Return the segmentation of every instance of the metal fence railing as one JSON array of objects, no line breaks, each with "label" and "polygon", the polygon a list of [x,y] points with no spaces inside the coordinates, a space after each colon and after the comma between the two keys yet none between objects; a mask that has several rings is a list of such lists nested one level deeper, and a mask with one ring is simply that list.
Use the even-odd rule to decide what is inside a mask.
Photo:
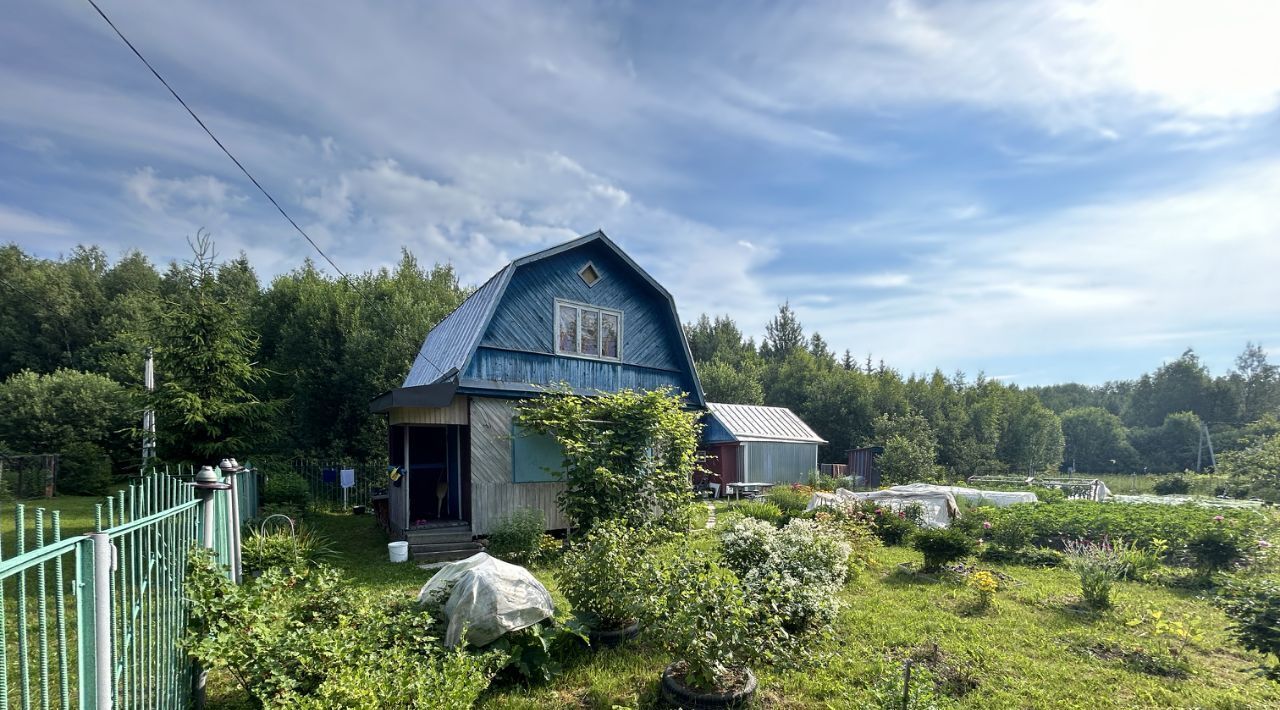
[{"label": "metal fence railing", "polygon": [[[35,708],[187,708],[191,702],[193,667],[179,644],[187,622],[183,585],[188,554],[194,544],[212,547],[233,578],[238,576],[238,523],[230,489],[220,483],[194,486],[168,474],[156,473],[139,479],[77,518],[77,535],[66,534],[67,514],[38,507],[32,516],[24,504],[14,505],[12,543],[0,536],[0,710]],[[239,509],[256,509],[257,475],[237,474],[235,492]]]},{"label": "metal fence railing", "polygon": [[[386,488],[387,480],[386,461],[360,461],[342,460],[330,461],[311,459],[293,459],[291,463],[292,470],[306,480],[313,503],[319,507],[337,511],[345,506],[368,505],[374,492]],[[346,491],[345,500],[340,481],[340,471],[351,468],[354,472],[354,485]]]}]

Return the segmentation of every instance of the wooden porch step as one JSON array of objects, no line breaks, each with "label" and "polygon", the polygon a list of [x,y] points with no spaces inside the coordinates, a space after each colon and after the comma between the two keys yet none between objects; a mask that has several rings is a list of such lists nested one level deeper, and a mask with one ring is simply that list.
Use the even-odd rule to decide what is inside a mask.
[{"label": "wooden porch step", "polygon": [[470,543],[474,537],[469,527],[460,529],[438,530],[411,530],[406,533],[405,539],[412,545],[430,543],[450,542],[465,543]]}]

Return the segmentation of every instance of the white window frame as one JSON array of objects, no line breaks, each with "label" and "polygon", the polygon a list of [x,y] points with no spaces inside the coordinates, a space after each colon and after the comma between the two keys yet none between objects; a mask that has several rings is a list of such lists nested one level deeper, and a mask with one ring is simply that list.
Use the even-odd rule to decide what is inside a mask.
[{"label": "white window frame", "polygon": [[[623,358],[624,313],[619,310],[560,299],[554,299],[554,316],[553,347],[556,354],[561,356],[574,357],[611,362],[620,362]],[[586,354],[581,352],[583,314],[583,310],[596,312],[600,314],[598,329],[599,335],[603,334],[603,315],[607,314],[616,316],[618,323],[618,347],[616,356],[611,356]],[[577,318],[575,338],[576,351],[565,351],[560,349],[561,315],[561,306],[577,309]],[[603,340],[601,336],[599,349],[603,350]]]}]

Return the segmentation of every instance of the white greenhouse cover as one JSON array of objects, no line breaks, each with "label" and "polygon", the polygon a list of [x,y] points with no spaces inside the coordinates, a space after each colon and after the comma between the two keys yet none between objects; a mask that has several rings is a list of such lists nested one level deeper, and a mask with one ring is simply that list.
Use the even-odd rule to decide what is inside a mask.
[{"label": "white greenhouse cover", "polygon": [[926,525],[937,528],[948,527],[952,519],[959,516],[959,508],[955,499],[961,497],[1002,507],[1016,503],[1039,502],[1034,493],[1024,492],[985,491],[961,487],[944,486],[922,483],[913,483],[876,491],[856,492],[841,488],[832,493],[815,492],[808,505],[809,510],[846,501],[872,500],[891,510],[902,510],[913,504],[920,504],[924,511],[924,521]]},{"label": "white greenhouse cover", "polygon": [[443,609],[448,621],[445,643],[447,647],[454,647],[461,641],[464,628],[467,642],[475,646],[484,646],[508,632],[524,629],[554,615],[554,605],[548,590],[525,568],[502,561],[482,552],[465,559],[443,566],[421,589],[417,600],[422,604],[453,585]]}]

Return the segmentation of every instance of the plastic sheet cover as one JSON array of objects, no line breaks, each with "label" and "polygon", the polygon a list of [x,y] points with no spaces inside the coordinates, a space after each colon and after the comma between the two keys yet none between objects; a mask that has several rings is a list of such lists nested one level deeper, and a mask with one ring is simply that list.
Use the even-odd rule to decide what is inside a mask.
[{"label": "plastic sheet cover", "polygon": [[872,500],[885,507],[895,511],[904,509],[913,504],[918,504],[923,508],[925,525],[936,528],[949,527],[951,520],[960,515],[956,498],[961,497],[1002,507],[1016,503],[1033,503],[1039,501],[1034,493],[1026,492],[986,491],[962,487],[944,486],[922,483],[913,483],[876,491],[856,492],[841,488],[832,493],[814,492],[807,509],[834,505],[848,501]]},{"label": "plastic sheet cover", "polygon": [[465,559],[443,566],[421,589],[417,600],[421,603],[448,593],[443,609],[448,622],[445,641],[446,647],[455,647],[462,639],[465,628],[466,643],[476,646],[486,645],[508,632],[526,628],[554,615],[554,605],[548,590],[525,568],[502,561],[482,552]]}]

